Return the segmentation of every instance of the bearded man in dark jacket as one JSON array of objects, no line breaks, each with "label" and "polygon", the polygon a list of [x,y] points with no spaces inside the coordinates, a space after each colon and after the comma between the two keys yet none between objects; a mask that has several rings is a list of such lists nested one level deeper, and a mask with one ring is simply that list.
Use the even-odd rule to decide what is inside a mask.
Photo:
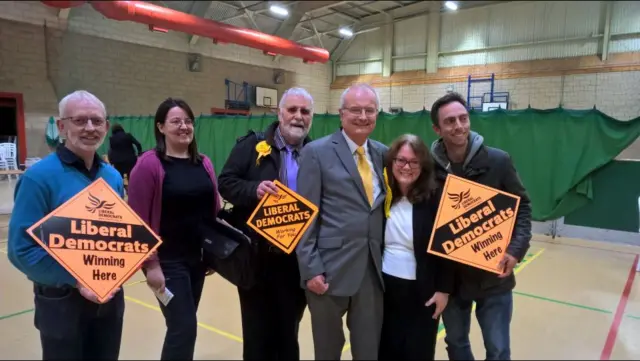
[{"label": "bearded man in dark jacket", "polygon": [[275,195],[278,189],[273,181],[278,180],[292,190],[297,191],[298,156],[303,147],[311,141],[308,135],[312,125],[313,111],[313,98],[304,88],[290,88],[283,94],[278,109],[278,120],[269,125],[264,131],[252,131],[237,140],[218,178],[220,195],[234,206],[227,221],[248,235],[257,246],[257,259],[255,269],[257,283],[249,289],[238,288],[243,332],[243,360],[300,360],[300,350],[298,342],[299,325],[306,307],[305,291],[300,287],[300,275],[296,253],[287,254],[247,227],[246,222],[266,193]]},{"label": "bearded man in dark jacket", "polygon": [[469,339],[469,335],[473,302],[476,302],[476,316],[482,331],[487,360],[507,360],[511,359],[510,344],[510,324],[513,307],[512,291],[516,284],[513,269],[525,256],[530,246],[531,234],[531,206],[529,197],[507,152],[483,144],[483,136],[470,130],[470,121],[466,103],[462,96],[456,93],[449,93],[432,104],[431,117],[434,131],[441,137],[432,144],[431,150],[436,166],[436,179],[442,188],[449,173],[520,197],[520,203],[511,240],[499,265],[505,270],[499,275],[459,263],[456,268],[456,289],[443,313],[443,321],[446,331],[445,339],[450,360],[474,360]]}]

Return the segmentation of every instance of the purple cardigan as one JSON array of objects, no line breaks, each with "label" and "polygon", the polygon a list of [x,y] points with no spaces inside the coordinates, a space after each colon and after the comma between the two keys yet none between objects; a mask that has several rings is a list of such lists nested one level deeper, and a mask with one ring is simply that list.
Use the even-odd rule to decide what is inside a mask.
[{"label": "purple cardigan", "polygon": [[[162,204],[162,188],[165,172],[160,160],[155,150],[151,150],[144,153],[139,157],[135,166],[131,172],[128,187],[128,204],[147,225],[159,236]],[[203,164],[213,183],[215,192],[214,210],[214,214],[217,215],[221,207],[221,198],[218,192],[217,180],[212,162],[209,158],[201,154],[203,160]],[[158,257],[155,253],[148,258],[143,267],[147,268],[152,263],[158,263]]]}]

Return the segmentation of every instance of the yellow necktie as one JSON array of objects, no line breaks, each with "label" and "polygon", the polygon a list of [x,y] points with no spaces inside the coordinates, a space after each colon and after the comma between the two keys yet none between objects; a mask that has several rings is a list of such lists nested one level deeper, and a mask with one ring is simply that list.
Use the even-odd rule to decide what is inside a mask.
[{"label": "yellow necktie", "polygon": [[367,196],[370,204],[373,205],[373,178],[371,169],[365,155],[363,147],[359,147],[356,151],[358,158],[357,167],[362,179]]}]

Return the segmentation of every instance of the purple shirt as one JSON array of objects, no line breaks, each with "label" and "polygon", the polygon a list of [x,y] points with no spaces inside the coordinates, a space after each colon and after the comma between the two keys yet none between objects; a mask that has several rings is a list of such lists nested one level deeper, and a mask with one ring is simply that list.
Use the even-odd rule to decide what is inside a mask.
[{"label": "purple shirt", "polygon": [[298,151],[289,146],[286,146],[285,157],[285,163],[287,178],[286,183],[289,188],[295,192],[297,188],[296,180],[298,171],[298,165],[297,160],[293,153]]},{"label": "purple shirt", "polygon": [[295,192],[297,191],[297,186],[296,181],[298,170],[298,164],[297,159],[299,155],[300,147],[291,146],[287,144],[282,136],[278,127],[274,134],[274,142],[276,146],[280,151],[281,156],[280,179],[286,186]]}]

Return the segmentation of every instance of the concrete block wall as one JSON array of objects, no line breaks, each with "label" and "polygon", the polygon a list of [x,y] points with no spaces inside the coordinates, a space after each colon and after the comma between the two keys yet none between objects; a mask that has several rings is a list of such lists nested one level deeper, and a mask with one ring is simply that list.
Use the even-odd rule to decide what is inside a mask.
[{"label": "concrete block wall", "polygon": [[[103,100],[110,114],[152,114],[160,102],[168,96],[182,97],[188,101],[196,114],[210,113],[210,107],[223,107],[226,94],[224,79],[229,78],[237,82],[246,81],[253,85],[277,88],[280,96],[287,87],[298,86],[306,88],[314,98],[316,112],[325,112],[328,107],[331,70],[328,64],[304,64],[301,59],[284,57],[277,61],[257,50],[232,44],[215,46],[210,39],[201,39],[193,46],[189,45],[189,34],[172,32],[166,33],[153,33],[143,24],[115,21],[105,18],[88,5],[71,9],[68,20],[58,19],[58,9],[48,7],[37,1],[1,1],[0,6],[0,92],[15,92],[24,94],[28,157],[41,156],[49,152],[44,140],[44,131],[49,117],[57,115],[57,102],[66,94],[77,89],[86,89],[93,92]],[[189,72],[187,68],[187,53],[198,53],[202,55],[202,72]],[[284,84],[273,84],[273,72],[277,69],[285,70]]]},{"label": "concrete block wall", "polygon": [[[538,77],[498,80],[495,81],[495,92],[510,92],[510,108],[515,109],[523,109],[529,106],[542,109],[558,107],[561,103],[564,108],[575,109],[589,109],[595,105],[602,112],[616,119],[626,121],[640,116],[640,94],[638,87],[640,76],[640,71],[631,71],[544,77]],[[430,109],[435,100],[446,93],[448,88],[467,96],[467,82],[450,83],[385,87],[377,87],[383,108],[386,112],[391,107],[401,107],[406,111],[417,111],[424,108]],[[618,156],[618,159],[640,159],[640,141],[637,141]],[[329,112],[337,112],[342,89],[333,89],[330,94],[331,98]],[[488,83],[478,83],[473,85],[472,91],[476,96],[489,91]]]}]

